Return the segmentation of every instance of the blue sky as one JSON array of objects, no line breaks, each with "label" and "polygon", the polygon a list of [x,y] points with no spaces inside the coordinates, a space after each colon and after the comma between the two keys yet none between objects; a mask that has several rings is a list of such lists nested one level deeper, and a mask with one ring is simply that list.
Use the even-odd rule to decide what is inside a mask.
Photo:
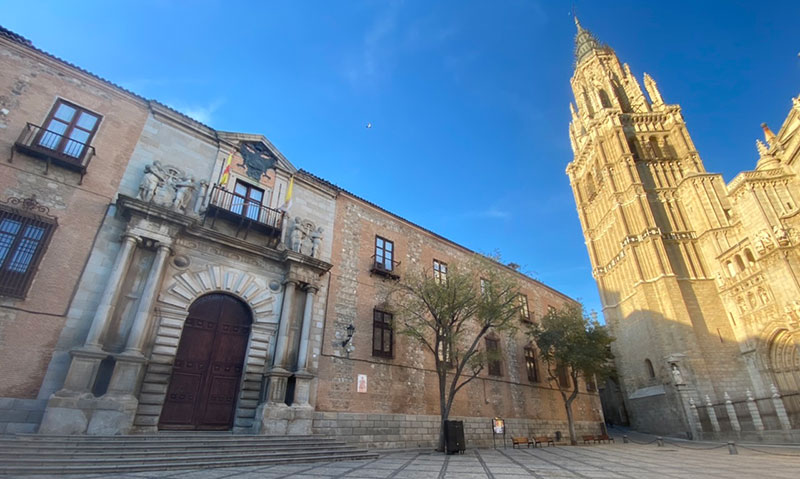
[{"label": "blue sky", "polygon": [[[598,310],[600,306],[565,169],[572,156],[567,133],[575,29],[569,1],[302,1],[260,2],[208,1],[23,2],[2,0],[2,25],[30,38],[36,46],[150,98],[164,102],[218,129],[265,134],[293,163],[448,238],[480,252],[500,251],[506,261],[517,262],[525,272]],[[613,48],[639,79],[645,70],[655,78],[667,103],[681,103],[691,134],[709,171],[721,172],[728,181],[740,170],[753,168],[757,158],[754,143],[765,120],[776,132],[800,90],[800,2],[688,1],[650,2],[628,0],[612,2],[575,1],[580,22]]]}]

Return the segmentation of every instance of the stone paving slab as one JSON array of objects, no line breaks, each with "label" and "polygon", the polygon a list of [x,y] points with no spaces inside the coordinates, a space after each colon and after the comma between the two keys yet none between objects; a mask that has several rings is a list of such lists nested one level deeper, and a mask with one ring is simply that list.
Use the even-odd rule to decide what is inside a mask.
[{"label": "stone paving slab", "polygon": [[[263,479],[315,478],[320,479],[428,479],[498,479],[502,478],[517,479],[533,477],[539,479],[566,478],[660,478],[759,478],[766,477],[784,479],[800,477],[800,448],[757,448],[760,452],[739,448],[739,455],[730,455],[727,448],[709,449],[701,443],[687,443],[681,445],[669,444],[663,446],[630,444],[610,444],[531,449],[470,449],[463,455],[446,456],[426,451],[384,452],[379,459],[370,460],[193,470],[89,475],[62,475],[59,479]],[[45,476],[17,476],[29,479],[45,479]]]}]

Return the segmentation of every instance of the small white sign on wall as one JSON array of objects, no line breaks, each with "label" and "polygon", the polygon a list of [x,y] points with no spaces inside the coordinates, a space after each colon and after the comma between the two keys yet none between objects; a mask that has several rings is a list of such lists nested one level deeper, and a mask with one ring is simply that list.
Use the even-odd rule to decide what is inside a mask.
[{"label": "small white sign on wall", "polygon": [[357,380],[357,392],[360,393],[366,393],[367,391],[367,376],[363,374],[359,374]]}]

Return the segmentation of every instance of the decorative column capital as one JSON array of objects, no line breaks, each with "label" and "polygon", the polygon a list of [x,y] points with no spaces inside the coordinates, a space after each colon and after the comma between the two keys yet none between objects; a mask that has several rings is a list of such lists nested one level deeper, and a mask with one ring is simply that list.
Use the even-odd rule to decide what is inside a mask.
[{"label": "decorative column capital", "polygon": [[319,291],[320,287],[318,284],[308,283],[306,283],[303,288],[306,292],[311,294],[315,294]]},{"label": "decorative column capital", "polygon": [[124,233],[120,236],[120,237],[123,242],[127,241],[131,241],[135,243],[136,243],[137,247],[141,242],[141,238],[138,236],[128,232]]}]

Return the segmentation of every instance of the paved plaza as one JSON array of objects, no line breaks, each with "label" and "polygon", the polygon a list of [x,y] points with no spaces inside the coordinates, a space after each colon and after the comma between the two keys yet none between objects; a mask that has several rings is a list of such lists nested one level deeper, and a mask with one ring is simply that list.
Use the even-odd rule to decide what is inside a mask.
[{"label": "paved plaza", "polygon": [[[796,448],[783,448],[753,447],[762,452],[745,449],[740,446],[738,455],[730,455],[726,446],[710,450],[715,445],[706,443],[688,443],[666,444],[662,448],[655,445],[623,444],[618,438],[618,444],[569,446],[530,449],[469,449],[465,454],[449,456],[425,451],[385,452],[377,460],[244,467],[196,470],[91,475],[80,478],[124,478],[133,479],[160,478],[195,479],[362,478],[519,478],[525,477],[546,478],[732,478],[797,478],[800,470],[800,451]],[[80,476],[60,476],[72,479]],[[30,478],[44,476],[23,476]]]}]

